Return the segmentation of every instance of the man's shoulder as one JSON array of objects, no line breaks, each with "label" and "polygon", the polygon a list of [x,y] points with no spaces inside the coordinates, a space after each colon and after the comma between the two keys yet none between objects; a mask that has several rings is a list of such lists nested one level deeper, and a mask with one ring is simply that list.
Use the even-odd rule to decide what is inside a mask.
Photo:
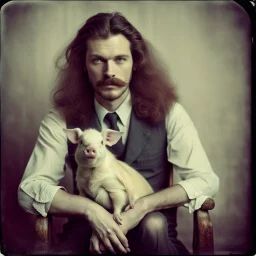
[{"label": "man's shoulder", "polygon": [[166,123],[168,126],[171,125],[175,125],[179,124],[181,125],[185,125],[189,123],[192,123],[192,121],[187,111],[180,102],[174,102],[172,106],[166,117]]},{"label": "man's shoulder", "polygon": [[65,127],[66,125],[66,123],[60,112],[57,108],[53,107],[51,107],[45,115],[43,121],[44,123],[51,124],[57,124],[61,126],[61,127]]},{"label": "man's shoulder", "polygon": [[173,101],[172,107],[171,107],[169,112],[168,112],[166,117],[168,118],[172,117],[176,117],[180,115],[181,114],[187,114],[187,112],[181,103],[180,103],[176,101],[174,103]]}]

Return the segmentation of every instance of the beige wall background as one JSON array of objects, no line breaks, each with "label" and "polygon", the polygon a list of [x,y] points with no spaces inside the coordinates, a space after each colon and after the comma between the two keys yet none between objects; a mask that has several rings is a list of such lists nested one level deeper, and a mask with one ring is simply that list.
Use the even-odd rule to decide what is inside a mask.
[{"label": "beige wall background", "polygon": [[[17,189],[36,140],[40,123],[50,106],[49,94],[54,85],[57,72],[54,65],[56,57],[72,39],[85,20],[96,13],[118,11],[124,14],[137,29],[151,42],[166,65],[177,87],[181,102],[193,120],[197,128],[203,145],[215,171],[220,176],[220,192],[215,196],[216,208],[210,213],[213,224],[216,254],[245,253],[251,248],[251,199],[250,140],[251,86],[250,82],[251,68],[251,26],[249,17],[242,7],[232,1],[76,1],[12,1],[1,9],[1,105],[2,112],[1,157],[1,207],[3,245],[9,253],[31,252],[33,245],[33,231],[35,217],[24,212],[19,206],[17,200]],[[192,216],[185,207],[180,207],[178,213],[178,225],[179,237],[191,251],[192,242]],[[180,178],[175,176],[176,182]]]}]

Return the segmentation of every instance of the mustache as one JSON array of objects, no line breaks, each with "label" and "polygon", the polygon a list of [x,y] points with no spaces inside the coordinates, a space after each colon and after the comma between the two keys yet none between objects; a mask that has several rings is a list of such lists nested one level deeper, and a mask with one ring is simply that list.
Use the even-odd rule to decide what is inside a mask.
[{"label": "mustache", "polygon": [[119,78],[111,77],[112,78],[103,79],[98,82],[97,81],[97,86],[100,87],[106,85],[114,85],[119,87],[123,87],[127,85],[127,83],[120,79]]}]

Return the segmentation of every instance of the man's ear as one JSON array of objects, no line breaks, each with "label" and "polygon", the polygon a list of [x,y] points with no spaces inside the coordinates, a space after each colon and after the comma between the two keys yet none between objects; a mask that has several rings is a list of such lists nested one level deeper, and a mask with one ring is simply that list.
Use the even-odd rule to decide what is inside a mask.
[{"label": "man's ear", "polygon": [[117,143],[122,136],[123,132],[112,130],[110,129],[106,129],[102,131],[103,140],[105,144],[106,145],[111,146]]},{"label": "man's ear", "polygon": [[80,128],[71,129],[67,129],[63,128],[63,130],[66,134],[68,138],[73,144],[77,144],[79,141],[79,140],[80,137],[83,133]]}]

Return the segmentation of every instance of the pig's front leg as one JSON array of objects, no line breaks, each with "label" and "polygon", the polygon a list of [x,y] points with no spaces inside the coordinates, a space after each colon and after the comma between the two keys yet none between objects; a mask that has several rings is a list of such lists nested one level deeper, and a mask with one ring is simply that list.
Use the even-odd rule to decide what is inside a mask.
[{"label": "pig's front leg", "polygon": [[127,202],[127,196],[125,192],[126,191],[120,190],[115,191],[117,192],[112,192],[111,191],[110,196],[112,200],[113,206],[113,218],[118,224],[122,225],[121,213],[124,207],[126,206]]},{"label": "pig's front leg", "polygon": [[[132,169],[131,168],[131,167],[120,161],[117,161],[118,166],[121,171],[120,172],[116,172],[116,175],[119,180],[124,186],[126,190],[128,200],[128,204],[125,209],[125,211],[130,210],[128,209],[134,208],[135,201],[139,198],[135,195],[134,191],[133,182],[131,175],[127,169],[128,168]],[[134,171],[133,169],[132,172]]]},{"label": "pig's front leg", "polygon": [[97,197],[96,195],[95,200],[98,204],[102,205],[105,209],[110,210],[113,208],[112,205],[112,199],[110,197],[109,191],[108,193],[104,188],[99,188],[98,192],[97,193]]},{"label": "pig's front leg", "polygon": [[134,208],[134,205],[138,198],[134,193],[130,192],[127,191],[129,204],[127,205],[124,211],[127,211]]}]

